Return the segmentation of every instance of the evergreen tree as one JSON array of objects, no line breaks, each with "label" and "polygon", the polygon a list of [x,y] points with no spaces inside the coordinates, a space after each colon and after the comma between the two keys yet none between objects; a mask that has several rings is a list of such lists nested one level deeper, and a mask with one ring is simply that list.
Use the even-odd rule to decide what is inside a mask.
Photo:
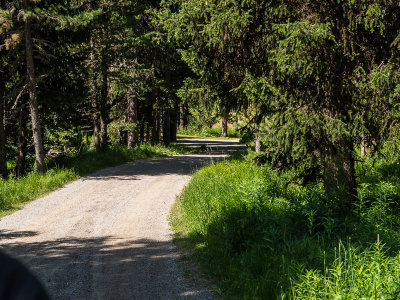
[{"label": "evergreen tree", "polygon": [[[257,107],[256,125],[264,118],[268,120],[265,133],[268,153],[275,165],[281,167],[299,165],[305,170],[317,167],[322,169],[326,193],[343,193],[349,206],[356,196],[356,186],[354,170],[355,144],[360,135],[368,136],[377,149],[386,139],[391,127],[396,121],[394,112],[398,101],[399,71],[399,7],[397,1],[375,1],[371,3],[364,1],[315,2],[307,1],[264,1],[260,0],[236,1],[194,1],[173,0],[164,2],[164,10],[159,14],[161,22],[171,38],[180,41],[182,57],[196,74],[216,84],[222,91],[221,96],[233,107],[245,107],[251,104]],[[237,96],[231,98],[223,97],[233,93]]]}]

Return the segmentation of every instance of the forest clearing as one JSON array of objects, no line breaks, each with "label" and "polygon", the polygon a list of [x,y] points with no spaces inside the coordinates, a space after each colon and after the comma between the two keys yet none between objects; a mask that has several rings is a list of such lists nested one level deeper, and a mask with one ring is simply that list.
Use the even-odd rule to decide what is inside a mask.
[{"label": "forest clearing", "polygon": [[[20,256],[19,239],[32,243],[32,256],[21,256],[39,275],[55,297],[121,298],[123,287],[132,281],[139,285],[145,280],[131,271],[135,256],[143,272],[146,263],[142,256],[166,256],[174,267],[164,274],[178,284],[170,287],[169,279],[149,277],[158,288],[128,290],[126,296],[158,298],[161,285],[169,290],[162,295],[170,299],[186,297],[240,299],[400,299],[400,121],[400,4],[398,0],[348,0],[326,1],[296,0],[56,0],[0,0],[0,200],[1,248],[12,256]],[[175,262],[177,255],[168,236],[168,211],[175,201],[169,217],[178,251],[193,267],[193,277],[209,279],[205,289],[189,289]],[[59,262],[72,277],[52,267],[58,251],[62,251]],[[158,234],[149,219],[157,219],[163,224]],[[112,232],[120,227],[122,241],[113,240]],[[116,289],[106,289],[102,282],[108,279]],[[63,228],[46,216],[53,212]],[[213,156],[223,156],[224,160],[209,162]],[[154,259],[154,270],[165,260]],[[121,268],[113,267],[114,259],[121,262]],[[135,196],[143,204],[135,208]],[[76,286],[91,281],[93,286]],[[52,199],[59,194],[60,202]]]}]

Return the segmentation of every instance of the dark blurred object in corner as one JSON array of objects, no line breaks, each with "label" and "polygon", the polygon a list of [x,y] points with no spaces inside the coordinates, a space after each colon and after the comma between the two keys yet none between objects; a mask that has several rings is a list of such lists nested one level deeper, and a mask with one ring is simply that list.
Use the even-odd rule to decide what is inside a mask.
[{"label": "dark blurred object in corner", "polygon": [[15,259],[11,258],[0,251],[0,300],[47,300],[49,297],[42,285],[28,269]]}]

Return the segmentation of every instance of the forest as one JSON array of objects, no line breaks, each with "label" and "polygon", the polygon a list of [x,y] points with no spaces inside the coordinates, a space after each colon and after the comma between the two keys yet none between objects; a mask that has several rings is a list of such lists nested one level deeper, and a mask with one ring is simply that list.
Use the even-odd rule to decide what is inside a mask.
[{"label": "forest", "polygon": [[[329,299],[339,296],[349,299],[355,295],[395,300],[400,295],[398,218],[400,213],[400,148],[400,4],[398,0],[285,0],[121,0],[20,0],[0,1],[0,175],[0,205],[3,210],[13,206],[9,186],[30,176],[38,179],[50,176],[86,157],[125,156],[119,163],[133,158],[130,150],[137,149],[140,157],[185,150],[175,144],[178,134],[234,136],[250,146],[246,152],[198,173],[180,198],[175,214],[186,215],[188,227],[183,228],[181,220],[171,222],[187,244],[194,249],[205,274],[219,280],[221,293],[242,298],[274,298]],[[216,172],[223,177],[219,190],[212,190]],[[229,184],[239,184],[240,178],[249,184],[237,189]],[[77,174],[89,173],[88,160]],[[371,268],[365,279],[353,279],[367,271],[367,266]],[[373,273],[385,264],[388,273]],[[204,210],[193,210],[204,200]],[[210,216],[210,204],[219,202]],[[347,256],[353,257],[353,264],[348,265]],[[276,264],[262,263],[269,258]]]}]

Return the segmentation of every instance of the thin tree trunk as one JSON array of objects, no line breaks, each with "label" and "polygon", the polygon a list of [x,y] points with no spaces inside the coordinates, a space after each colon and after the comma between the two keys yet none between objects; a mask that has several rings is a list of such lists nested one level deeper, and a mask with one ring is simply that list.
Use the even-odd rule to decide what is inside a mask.
[{"label": "thin tree trunk", "polygon": [[160,141],[160,132],[161,134],[160,125],[160,118],[158,112],[154,112],[153,117],[152,131],[151,140],[151,144],[154,145],[158,144]]},{"label": "thin tree trunk", "polygon": [[177,107],[171,117],[170,128],[170,141],[172,142],[176,142],[177,140],[178,117],[177,112]]},{"label": "thin tree trunk", "polygon": [[236,111],[235,120],[235,131],[237,132],[239,130],[238,115]]},{"label": "thin tree trunk", "polygon": [[100,147],[103,151],[108,149],[108,137],[107,130],[108,125],[107,122],[107,118],[106,114],[102,109],[102,113],[100,115],[100,125],[101,145]]},{"label": "thin tree trunk", "polygon": [[127,133],[127,145],[129,149],[134,148],[138,143],[138,118],[137,105],[137,101],[136,97],[133,96],[133,92],[131,88],[127,93],[127,104],[128,108],[127,111],[128,115],[127,119],[129,124],[129,129]]},{"label": "thin tree trunk", "polygon": [[255,151],[256,153],[260,153],[262,148],[262,144],[260,135],[259,126],[260,125],[256,124],[255,141]]},{"label": "thin tree trunk", "polygon": [[102,69],[101,67],[102,74],[102,78],[100,106],[100,123],[101,145],[101,149],[105,151],[108,147],[107,121],[108,121],[107,103],[108,93],[108,67],[106,59],[106,55],[105,50],[103,50],[102,57]]},{"label": "thin tree trunk", "polygon": [[157,110],[159,94],[157,85],[156,84],[156,80],[155,65],[153,61],[152,68],[153,69],[152,74],[152,122],[150,123],[152,127],[151,142],[154,145],[159,143],[161,130],[160,129],[160,116]]},{"label": "thin tree trunk", "polygon": [[151,121],[147,122],[146,127],[146,136],[145,141],[148,142],[146,143],[151,142],[151,129],[150,131],[151,127],[150,124],[153,124],[150,122]]},{"label": "thin tree trunk", "polygon": [[26,119],[26,115],[25,108],[21,106],[19,113],[18,128],[17,153],[17,157],[15,169],[15,173],[17,177],[21,177],[25,175],[25,167],[27,148],[27,134]]},{"label": "thin tree trunk", "polygon": [[227,137],[228,135],[228,114],[226,110],[224,110],[222,116],[222,129],[221,136],[223,137]]},{"label": "thin tree trunk", "polygon": [[189,121],[188,118],[189,111],[188,104],[185,104],[184,107],[184,118],[183,123],[184,129],[187,129]]},{"label": "thin tree trunk", "polygon": [[5,120],[4,116],[5,110],[5,102],[4,91],[5,87],[3,82],[1,82],[0,91],[0,176],[6,179],[8,175],[7,164],[5,146],[6,142],[5,125]]},{"label": "thin tree trunk", "polygon": [[93,35],[90,40],[90,45],[91,49],[90,58],[91,80],[91,86],[90,84],[91,92],[91,97],[93,112],[93,127],[94,141],[94,145],[96,150],[100,150],[100,112],[98,94],[99,96],[98,90],[98,86],[96,70],[95,46],[94,38]]},{"label": "thin tree trunk", "polygon": [[365,139],[364,134],[361,139],[361,158],[364,158],[366,154],[366,152]]},{"label": "thin tree trunk", "polygon": [[261,151],[262,146],[261,141],[261,139],[259,133],[256,133],[255,140],[255,151],[256,153],[260,153]]},{"label": "thin tree trunk", "polygon": [[94,136],[94,142],[95,148],[96,150],[100,150],[100,131],[99,116],[98,112],[95,112],[93,116],[93,120]]},{"label": "thin tree trunk", "polygon": [[180,104],[179,109],[180,112],[179,117],[180,117],[179,122],[179,128],[182,132],[185,128],[185,109],[184,104]]},{"label": "thin tree trunk", "polygon": [[163,141],[164,145],[168,147],[170,144],[171,138],[170,125],[170,110],[171,109],[167,108],[164,113],[163,124]]},{"label": "thin tree trunk", "polygon": [[[31,35],[31,28],[30,21],[29,17],[25,17],[25,23],[24,23],[26,55],[27,71],[28,82],[29,100],[29,105],[31,117],[33,135],[37,170],[39,174],[44,174],[47,169],[45,162],[45,158],[41,131],[40,124],[40,119],[38,105],[37,95],[35,74],[34,70],[33,51],[33,43]],[[24,0],[24,4],[27,9],[27,0]]]},{"label": "thin tree trunk", "polygon": [[140,137],[140,143],[144,143],[144,138],[145,136],[144,129],[145,131],[143,119],[140,125],[139,135]]}]

